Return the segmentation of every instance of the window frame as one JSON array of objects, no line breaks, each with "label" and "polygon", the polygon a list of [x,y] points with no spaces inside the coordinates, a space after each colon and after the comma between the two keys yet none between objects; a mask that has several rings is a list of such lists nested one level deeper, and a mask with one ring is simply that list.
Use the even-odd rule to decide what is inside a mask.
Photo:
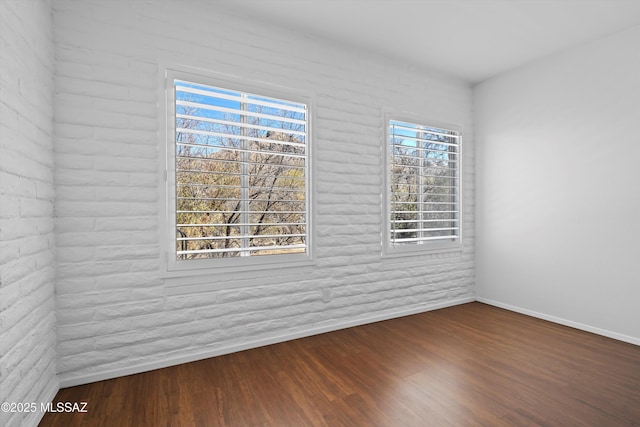
[{"label": "window frame", "polygon": [[[313,263],[314,246],[315,240],[313,222],[314,213],[312,192],[313,174],[313,131],[314,97],[310,94],[302,91],[258,81],[253,81],[211,71],[186,67],[167,66],[162,68],[162,94],[163,106],[161,133],[161,201],[160,235],[161,271],[163,277],[178,277],[230,272],[283,268],[309,265]],[[176,121],[175,94],[175,80],[216,87],[227,90],[301,103],[307,105],[306,160],[306,253],[181,260],[177,260],[175,235],[176,225],[176,159],[175,136]]]},{"label": "window frame", "polygon": [[[390,257],[400,257],[411,255],[432,254],[461,251],[463,243],[463,167],[463,126],[454,125],[435,120],[426,120],[414,115],[398,114],[387,112],[384,114],[385,128],[383,146],[384,183],[383,208],[384,233],[382,237],[383,256]],[[391,136],[390,127],[392,121],[404,122],[409,124],[458,132],[458,138],[457,152],[458,158],[456,174],[457,188],[456,204],[457,202],[458,238],[446,241],[424,241],[411,244],[393,245],[390,237],[392,229],[391,222],[391,198],[392,200],[390,165],[391,158],[390,149],[390,140]]]}]

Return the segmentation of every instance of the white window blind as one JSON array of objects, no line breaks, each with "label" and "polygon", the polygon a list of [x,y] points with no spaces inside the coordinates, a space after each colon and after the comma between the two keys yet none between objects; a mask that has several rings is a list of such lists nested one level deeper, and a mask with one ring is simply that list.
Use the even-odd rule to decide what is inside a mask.
[{"label": "white window blind", "polygon": [[175,99],[175,190],[176,260],[180,260],[303,253],[308,251],[308,120],[307,104],[294,102],[174,79]]},{"label": "white window blind", "polygon": [[454,242],[460,239],[459,174],[459,162],[460,134],[456,131],[434,127],[390,120],[389,125],[388,180],[389,185],[390,241],[391,246],[423,244],[430,242]]}]

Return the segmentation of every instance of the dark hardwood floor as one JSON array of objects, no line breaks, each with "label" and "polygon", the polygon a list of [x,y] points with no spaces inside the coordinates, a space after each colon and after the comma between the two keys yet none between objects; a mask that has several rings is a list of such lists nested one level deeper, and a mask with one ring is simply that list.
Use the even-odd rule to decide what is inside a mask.
[{"label": "dark hardwood floor", "polygon": [[588,426],[593,427],[640,426],[640,347],[478,303],[470,303],[449,308],[329,333],[144,373],[60,390],[54,402],[87,402],[88,413],[47,413],[39,426],[173,427],[178,426],[391,426],[395,427],[416,426]]}]

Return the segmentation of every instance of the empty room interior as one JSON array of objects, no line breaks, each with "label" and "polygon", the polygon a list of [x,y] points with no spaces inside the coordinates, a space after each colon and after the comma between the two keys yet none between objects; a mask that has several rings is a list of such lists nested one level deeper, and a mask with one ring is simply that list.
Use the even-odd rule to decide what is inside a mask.
[{"label": "empty room interior", "polygon": [[477,1],[345,0],[0,0],[0,426],[12,427],[59,426],[640,426],[640,0]]}]

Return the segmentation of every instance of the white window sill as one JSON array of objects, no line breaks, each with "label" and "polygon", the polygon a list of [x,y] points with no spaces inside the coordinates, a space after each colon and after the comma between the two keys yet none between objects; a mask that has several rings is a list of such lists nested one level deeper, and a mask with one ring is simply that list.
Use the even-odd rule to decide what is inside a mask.
[{"label": "white window sill", "polygon": [[448,254],[458,252],[458,253],[462,252],[462,243],[459,241],[445,244],[431,244],[409,245],[405,245],[393,247],[387,247],[383,254],[383,258],[405,258],[409,256],[438,255],[436,254]]}]

